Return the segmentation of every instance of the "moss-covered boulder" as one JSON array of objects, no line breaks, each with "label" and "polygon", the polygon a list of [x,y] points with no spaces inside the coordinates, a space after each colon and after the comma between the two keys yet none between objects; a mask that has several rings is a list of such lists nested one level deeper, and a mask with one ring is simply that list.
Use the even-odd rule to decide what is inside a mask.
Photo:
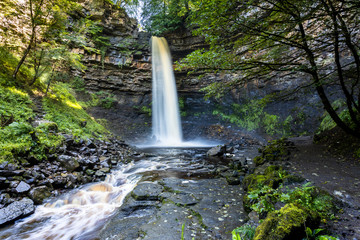
[{"label": "moss-covered boulder", "polygon": [[245,177],[243,183],[244,190],[249,192],[258,188],[266,185],[274,189],[278,187],[280,183],[282,183],[284,178],[288,176],[288,173],[280,166],[270,165],[272,166],[268,166],[264,171],[263,174],[251,174]]},{"label": "moss-covered boulder", "polygon": [[280,140],[275,140],[268,143],[270,144],[266,146],[260,149],[259,148],[259,153],[261,153],[261,155],[254,158],[254,162],[256,166],[259,166],[267,162],[274,163],[272,162],[278,161],[282,161],[286,160],[289,156],[290,155],[289,146],[292,146],[293,144],[285,139],[278,139]]},{"label": "moss-covered boulder", "polygon": [[320,219],[317,214],[311,211],[305,209],[297,205],[290,203],[292,204],[287,204],[282,208],[280,210],[269,213],[265,220],[257,227],[255,234],[255,240],[293,240],[302,239],[305,235],[305,227],[315,228],[319,223]]}]

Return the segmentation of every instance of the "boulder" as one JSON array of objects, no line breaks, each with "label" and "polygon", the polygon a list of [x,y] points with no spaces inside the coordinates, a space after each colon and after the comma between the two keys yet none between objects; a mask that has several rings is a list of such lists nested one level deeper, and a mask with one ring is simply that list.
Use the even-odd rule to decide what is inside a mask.
[{"label": "boulder", "polygon": [[75,158],[71,156],[67,155],[60,155],[57,160],[67,171],[71,172],[80,166],[79,165],[79,164]]},{"label": "boulder", "polygon": [[23,181],[21,181],[17,186],[15,190],[16,190],[17,193],[21,193],[29,191],[31,187],[29,187],[31,186]]},{"label": "boulder", "polygon": [[41,204],[45,198],[47,198],[51,196],[51,192],[49,188],[50,187],[44,186],[40,186],[32,189],[29,193],[29,197],[33,200],[35,204]]},{"label": "boulder", "polygon": [[226,152],[226,145],[219,145],[217,146],[212,148],[207,152],[207,156],[213,157],[218,156],[223,156]]},{"label": "boulder", "polygon": [[0,226],[5,224],[10,223],[18,219],[26,216],[34,212],[35,208],[34,207],[34,203],[31,199],[27,198],[23,198],[22,200],[18,201],[16,201],[7,206],[7,207],[0,209]]},{"label": "boulder", "polygon": [[162,193],[164,189],[161,185],[153,183],[140,183],[139,185],[135,187],[135,188],[131,194],[132,197],[137,200],[161,200],[161,196],[159,195]]},{"label": "boulder", "polygon": [[300,207],[294,204],[287,204],[282,208],[278,211],[275,211],[269,214],[263,222],[257,227],[254,240],[271,240],[275,239],[282,240],[302,240],[305,236],[304,225],[313,228],[318,226],[319,222],[319,217],[314,213]]}]

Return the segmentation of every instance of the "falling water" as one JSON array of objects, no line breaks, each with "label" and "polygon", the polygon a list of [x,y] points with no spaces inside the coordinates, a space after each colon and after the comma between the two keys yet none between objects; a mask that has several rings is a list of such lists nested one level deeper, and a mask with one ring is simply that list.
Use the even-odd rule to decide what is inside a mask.
[{"label": "falling water", "polygon": [[176,146],[182,144],[182,134],[181,125],[175,79],[172,66],[170,53],[166,39],[162,37],[152,37],[152,77],[153,81],[152,94],[152,127],[153,135],[159,145]]}]

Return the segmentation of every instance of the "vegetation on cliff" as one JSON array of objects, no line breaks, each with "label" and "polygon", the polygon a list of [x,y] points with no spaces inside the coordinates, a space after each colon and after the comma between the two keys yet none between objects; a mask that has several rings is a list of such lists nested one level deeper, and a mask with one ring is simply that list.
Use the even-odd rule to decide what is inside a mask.
[{"label": "vegetation on cliff", "polygon": [[60,0],[56,1],[36,0],[31,0],[22,2],[4,1],[1,4],[3,20],[0,24],[0,104],[0,161],[14,162],[21,161],[21,156],[28,155],[39,161],[46,159],[49,154],[54,153],[56,148],[61,145],[64,139],[63,134],[70,134],[77,139],[84,138],[103,138],[108,133],[106,129],[89,116],[76,100],[70,83],[74,82],[73,71],[81,71],[85,68],[81,61],[81,55],[75,53],[71,50],[76,47],[82,47],[86,52],[102,53],[108,44],[108,39],[101,35],[102,29],[97,20],[84,17],[76,17],[78,12],[82,9],[81,5],[73,1]]}]

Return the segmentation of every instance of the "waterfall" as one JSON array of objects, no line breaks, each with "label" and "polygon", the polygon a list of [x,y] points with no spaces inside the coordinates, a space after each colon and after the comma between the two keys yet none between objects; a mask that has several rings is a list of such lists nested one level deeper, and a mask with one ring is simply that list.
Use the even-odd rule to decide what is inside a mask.
[{"label": "waterfall", "polygon": [[177,93],[175,79],[172,66],[171,56],[166,39],[162,37],[152,37],[152,116],[152,130],[153,136],[156,140],[157,144],[171,146],[175,146],[182,143],[182,132]]}]

